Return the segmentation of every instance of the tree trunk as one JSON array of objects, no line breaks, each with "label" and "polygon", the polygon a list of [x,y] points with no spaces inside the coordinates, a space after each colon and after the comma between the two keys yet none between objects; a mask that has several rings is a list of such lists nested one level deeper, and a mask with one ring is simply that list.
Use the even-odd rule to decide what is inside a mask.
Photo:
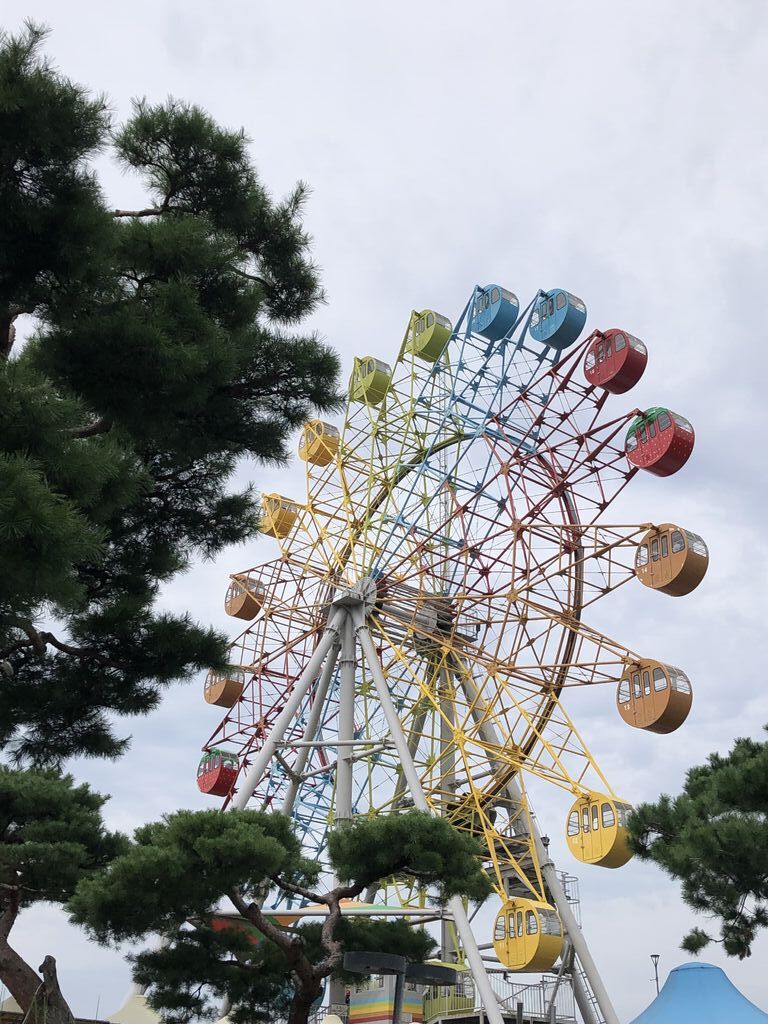
[{"label": "tree trunk", "polygon": [[36,992],[40,986],[41,979],[38,975],[5,940],[0,940],[0,979],[7,988],[23,1012],[27,1012],[32,1004]]},{"label": "tree trunk", "polygon": [[308,1019],[311,1011],[312,1003],[322,994],[322,984],[318,982],[311,986],[303,985],[296,992],[290,1007],[287,1024],[308,1024]]},{"label": "tree trunk", "polygon": [[43,979],[37,990],[24,1018],[23,1024],[74,1024],[74,1018],[61,992],[57,976],[55,959],[47,954],[39,969]]},{"label": "tree trunk", "polygon": [[3,311],[0,315],[0,357],[4,360],[8,359],[12,350],[15,338],[15,328],[13,322],[14,318],[9,311]]}]

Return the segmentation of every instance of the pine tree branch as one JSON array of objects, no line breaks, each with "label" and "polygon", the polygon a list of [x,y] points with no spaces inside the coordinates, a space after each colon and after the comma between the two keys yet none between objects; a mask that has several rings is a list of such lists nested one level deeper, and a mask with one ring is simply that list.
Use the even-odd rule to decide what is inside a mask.
[{"label": "pine tree branch", "polygon": [[257,903],[247,903],[242,897],[237,888],[228,893],[229,898],[242,917],[254,924],[263,935],[281,949],[297,977],[302,985],[311,985],[314,981],[312,966],[304,951],[304,943],[300,936],[290,935],[276,926],[262,913],[261,909]]},{"label": "pine tree branch", "polygon": [[257,275],[254,275],[235,267],[233,271],[236,275],[249,280],[260,284],[264,287],[267,287],[267,283],[265,279]]},{"label": "pine tree branch", "polygon": [[66,433],[73,438],[86,438],[107,433],[112,429],[113,421],[107,417],[103,416],[90,423],[82,427],[69,429]]},{"label": "pine tree branch", "polygon": [[11,930],[20,910],[20,903],[19,894],[17,889],[12,889],[7,898],[5,909],[0,917],[0,943],[6,943]]},{"label": "pine tree branch", "polygon": [[121,663],[105,657],[92,649],[73,646],[57,639],[54,635],[49,632],[41,632],[40,636],[46,644],[49,644],[61,652],[80,658],[89,658],[106,667],[122,668]]},{"label": "pine tree branch", "polygon": [[140,210],[124,210],[116,209],[112,211],[112,216],[115,218],[123,218],[134,217],[139,218],[160,215],[163,211],[162,207],[153,207]]},{"label": "pine tree branch", "polygon": [[64,653],[80,658],[92,659],[105,666],[119,669],[124,667],[121,663],[108,658],[91,648],[78,647],[61,641],[49,631],[39,632],[29,620],[13,619],[12,625],[21,630],[27,635],[28,639],[15,642],[12,646],[1,652],[0,656],[4,657],[21,649],[31,647],[38,657],[45,657],[47,644]]},{"label": "pine tree branch", "polygon": [[45,642],[40,634],[29,620],[14,618],[12,624],[23,631],[29,639],[26,642],[22,641],[15,645],[17,650],[21,646],[27,647],[31,646],[38,657],[43,657],[46,652],[46,647]]},{"label": "pine tree branch", "polygon": [[[57,890],[48,891],[34,888],[22,885],[12,885],[5,883],[0,883],[0,888],[10,893],[15,893],[19,895],[22,893],[26,893],[44,896],[46,898],[50,899],[61,898],[62,892]],[[6,836],[3,840],[4,844],[10,842]]]},{"label": "pine tree branch", "polygon": [[321,928],[321,941],[329,955],[312,969],[315,978],[323,978],[332,972],[341,962],[343,955],[343,945],[332,937],[341,917],[340,900],[345,899],[352,899],[361,894],[366,884],[361,882],[338,886],[327,893],[322,895],[305,888],[286,881],[278,875],[271,877],[271,881],[281,889],[329,906],[329,913]]},{"label": "pine tree branch", "polygon": [[35,311],[31,308],[25,308],[12,304],[0,313],[0,358],[7,360],[10,356],[15,340],[16,334],[14,322],[19,315],[24,314],[30,314]]},{"label": "pine tree branch", "polygon": [[269,877],[271,881],[280,888],[293,894],[302,896],[315,902],[326,903],[326,896],[314,892],[308,889],[288,882],[277,875]]},{"label": "pine tree branch", "polygon": [[321,940],[323,947],[327,950],[329,955],[322,961],[315,965],[315,976],[321,978],[331,974],[342,962],[344,951],[342,943],[333,936],[342,915],[341,906],[341,899],[353,899],[361,893],[366,886],[362,883],[355,883],[344,886],[339,886],[329,892],[326,901],[329,908],[329,913],[322,926],[321,933]]}]

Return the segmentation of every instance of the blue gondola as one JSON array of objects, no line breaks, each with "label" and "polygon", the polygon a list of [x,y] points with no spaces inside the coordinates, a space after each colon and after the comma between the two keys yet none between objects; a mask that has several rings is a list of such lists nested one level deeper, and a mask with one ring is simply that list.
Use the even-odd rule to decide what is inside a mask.
[{"label": "blue gondola", "polygon": [[562,289],[554,289],[542,295],[537,301],[532,316],[529,329],[531,337],[554,348],[562,349],[572,344],[578,337],[584,326],[586,319],[586,307],[582,300]]},{"label": "blue gondola", "polygon": [[506,336],[517,320],[519,309],[519,301],[513,293],[495,284],[491,284],[476,291],[474,307],[471,324],[471,331],[480,335],[491,341],[496,341]]}]

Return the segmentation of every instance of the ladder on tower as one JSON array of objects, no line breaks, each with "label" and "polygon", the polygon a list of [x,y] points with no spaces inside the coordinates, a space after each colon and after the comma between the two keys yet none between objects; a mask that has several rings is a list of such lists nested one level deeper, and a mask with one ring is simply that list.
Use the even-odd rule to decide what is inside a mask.
[{"label": "ladder on tower", "polygon": [[585,1024],[605,1024],[605,1020],[591,987],[585,971],[571,949],[569,953],[570,961],[570,970],[574,995],[577,1005]]}]

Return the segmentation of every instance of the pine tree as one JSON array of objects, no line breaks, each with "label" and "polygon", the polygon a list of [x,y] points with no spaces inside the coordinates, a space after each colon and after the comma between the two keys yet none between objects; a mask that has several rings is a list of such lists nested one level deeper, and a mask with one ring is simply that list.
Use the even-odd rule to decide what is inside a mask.
[{"label": "pine tree", "polygon": [[[743,959],[751,954],[751,946],[760,930],[768,927],[768,743],[738,738],[728,756],[710,755],[706,764],[689,769],[681,795],[673,798],[663,794],[655,804],[641,804],[629,820],[632,846],[641,858],[651,860],[682,883],[682,897],[690,907],[713,918],[719,926],[720,941],[726,953]],[[684,939],[681,947],[696,954],[714,939],[704,929],[694,928]]]},{"label": "pine tree", "polygon": [[[345,950],[384,950],[418,961],[433,953],[434,943],[427,933],[404,922],[342,920],[340,901],[357,897],[371,885],[396,875],[436,891],[436,903],[458,894],[482,902],[489,893],[489,882],[481,870],[476,840],[440,819],[418,811],[356,821],[329,836],[328,855],[335,876],[349,880],[326,891],[320,883],[320,864],[303,856],[290,820],[280,814],[241,810],[222,814],[216,811],[180,812],[137,830],[131,848],[115,859],[108,870],[83,879],[69,903],[70,915],[102,943],[141,939],[158,932],[171,937],[166,947],[134,957],[134,978],[151,988],[147,1000],[169,1022],[184,1024],[196,1017],[214,1018],[223,998],[230,1001],[229,1019],[235,1024],[276,1020],[285,1011],[289,1024],[306,1024],[313,1003],[322,995],[324,979],[342,975]],[[324,924],[285,925],[261,909],[269,887],[329,907]],[[225,898],[241,918],[218,932],[214,925]],[[254,944],[253,931],[264,938]]]},{"label": "pine tree", "polygon": [[26,907],[41,902],[63,904],[72,896],[79,881],[102,869],[127,848],[127,839],[109,832],[103,826],[101,809],[106,799],[91,791],[87,785],[75,785],[71,776],[64,776],[55,770],[15,772],[0,766],[0,978],[26,1012],[33,1009],[30,1021],[64,1024],[72,1017],[57,987],[54,959],[47,956],[42,989],[41,978],[10,945],[9,934],[18,916]]},{"label": "pine tree", "polygon": [[[200,556],[208,557],[255,534],[259,522],[257,496],[251,488],[232,494],[228,481],[240,459],[284,462],[291,434],[309,414],[335,406],[338,359],[314,334],[290,332],[323,298],[301,215],[308,190],[301,183],[284,202],[274,202],[258,178],[244,133],[220,127],[201,109],[173,100],[158,106],[140,100],[127,124],[113,130],[105,102],[61,75],[41,53],[45,32],[31,23],[18,36],[0,36],[0,408],[0,740],[17,764],[56,765],[72,755],[117,756],[126,744],[113,727],[114,716],[144,714],[155,708],[164,685],[226,662],[226,640],[213,631],[154,608],[158,589]],[[147,204],[138,210],[110,210],[97,180],[93,158],[105,151],[142,180]],[[22,313],[33,317],[34,329],[25,346],[15,340],[14,323]]]}]

